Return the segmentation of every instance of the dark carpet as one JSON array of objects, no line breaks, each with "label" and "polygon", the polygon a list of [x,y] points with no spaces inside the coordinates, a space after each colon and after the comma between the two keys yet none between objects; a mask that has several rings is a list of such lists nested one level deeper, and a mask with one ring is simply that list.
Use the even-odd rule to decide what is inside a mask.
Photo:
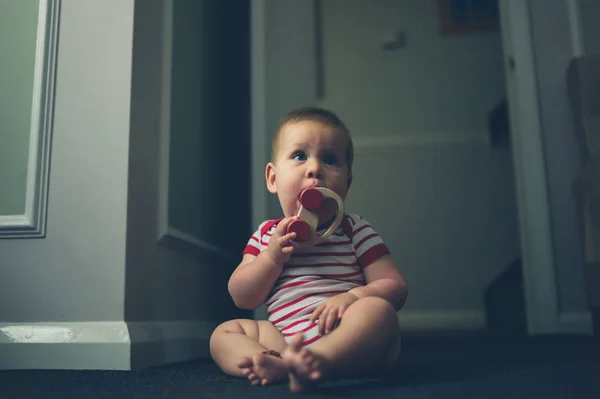
[{"label": "dark carpet", "polygon": [[0,398],[79,398],[86,399],[109,398],[296,398],[307,397],[398,398],[408,399],[427,398],[452,398],[517,399],[521,398],[568,399],[600,399],[600,353],[598,344],[590,337],[561,336],[530,338],[466,337],[420,337],[405,338],[403,352],[393,372],[379,378],[344,380],[324,384],[311,393],[291,394],[285,384],[259,388],[249,386],[248,382],[224,376],[213,363],[207,360],[167,366],[141,371],[64,371],[56,370],[0,371]]}]

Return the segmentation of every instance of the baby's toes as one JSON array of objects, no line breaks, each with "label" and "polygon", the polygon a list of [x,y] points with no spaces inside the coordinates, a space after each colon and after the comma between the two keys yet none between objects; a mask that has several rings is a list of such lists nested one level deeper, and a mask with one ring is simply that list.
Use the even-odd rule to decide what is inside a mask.
[{"label": "baby's toes", "polygon": [[238,367],[241,368],[249,368],[252,364],[252,359],[248,357],[244,357],[240,359],[240,360],[237,364]]},{"label": "baby's toes", "polygon": [[252,372],[253,371],[249,368],[245,368],[243,369],[242,370],[242,375],[248,377],[249,377],[249,376]]},{"label": "baby's toes", "polygon": [[253,378],[249,380],[253,386],[260,386],[262,382],[262,379],[254,374],[253,373]]},{"label": "baby's toes", "polygon": [[322,375],[320,370],[315,368],[312,368],[312,369],[308,374],[309,379],[316,381],[320,379]]}]

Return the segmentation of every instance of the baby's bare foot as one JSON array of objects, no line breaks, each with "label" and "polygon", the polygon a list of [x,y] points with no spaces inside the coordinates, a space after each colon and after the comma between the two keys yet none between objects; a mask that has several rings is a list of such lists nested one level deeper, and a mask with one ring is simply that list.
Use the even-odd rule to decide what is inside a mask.
[{"label": "baby's bare foot", "polygon": [[293,392],[303,391],[310,387],[314,386],[322,378],[321,361],[313,352],[301,346],[303,339],[302,334],[297,334],[292,339],[288,347],[282,353],[283,362],[289,371],[290,389]]},{"label": "baby's bare foot", "polygon": [[257,386],[262,386],[282,381],[288,378],[288,371],[281,358],[265,354],[258,354],[251,357],[243,357],[238,363],[238,367],[242,370],[242,374],[249,379],[252,385]]}]

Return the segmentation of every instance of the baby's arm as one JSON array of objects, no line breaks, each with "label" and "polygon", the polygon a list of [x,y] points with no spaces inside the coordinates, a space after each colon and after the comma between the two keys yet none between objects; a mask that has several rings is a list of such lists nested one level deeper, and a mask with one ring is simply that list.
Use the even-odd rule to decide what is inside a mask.
[{"label": "baby's arm", "polygon": [[297,233],[292,233],[286,234],[287,226],[296,217],[290,217],[282,220],[277,226],[266,249],[256,256],[249,254],[244,254],[242,261],[233,273],[229,280],[228,289],[231,296],[236,306],[243,309],[254,310],[263,304],[283,269],[283,266],[290,258],[294,248],[290,243],[295,237]]},{"label": "baby's arm", "polygon": [[398,310],[403,306],[406,300],[408,292],[404,277],[395,265],[390,255],[384,255],[363,269],[367,285],[352,289],[348,292],[359,298],[367,296],[375,296],[383,298],[387,300]]}]

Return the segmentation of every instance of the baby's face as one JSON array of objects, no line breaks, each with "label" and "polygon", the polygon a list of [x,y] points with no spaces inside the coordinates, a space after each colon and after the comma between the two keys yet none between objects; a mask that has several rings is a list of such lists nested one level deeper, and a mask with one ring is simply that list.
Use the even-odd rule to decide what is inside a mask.
[{"label": "baby's face", "polygon": [[[296,215],[300,207],[298,196],[306,188],[317,186],[329,188],[345,199],[348,187],[348,170],[346,162],[346,153],[347,139],[344,134],[321,123],[314,121],[292,122],[284,126],[280,132],[278,152],[274,163],[268,163],[266,172],[267,186],[270,192],[278,194],[281,206],[286,217]],[[326,205],[318,212],[320,222],[325,222],[334,216],[337,210],[335,204],[326,201]]]}]

